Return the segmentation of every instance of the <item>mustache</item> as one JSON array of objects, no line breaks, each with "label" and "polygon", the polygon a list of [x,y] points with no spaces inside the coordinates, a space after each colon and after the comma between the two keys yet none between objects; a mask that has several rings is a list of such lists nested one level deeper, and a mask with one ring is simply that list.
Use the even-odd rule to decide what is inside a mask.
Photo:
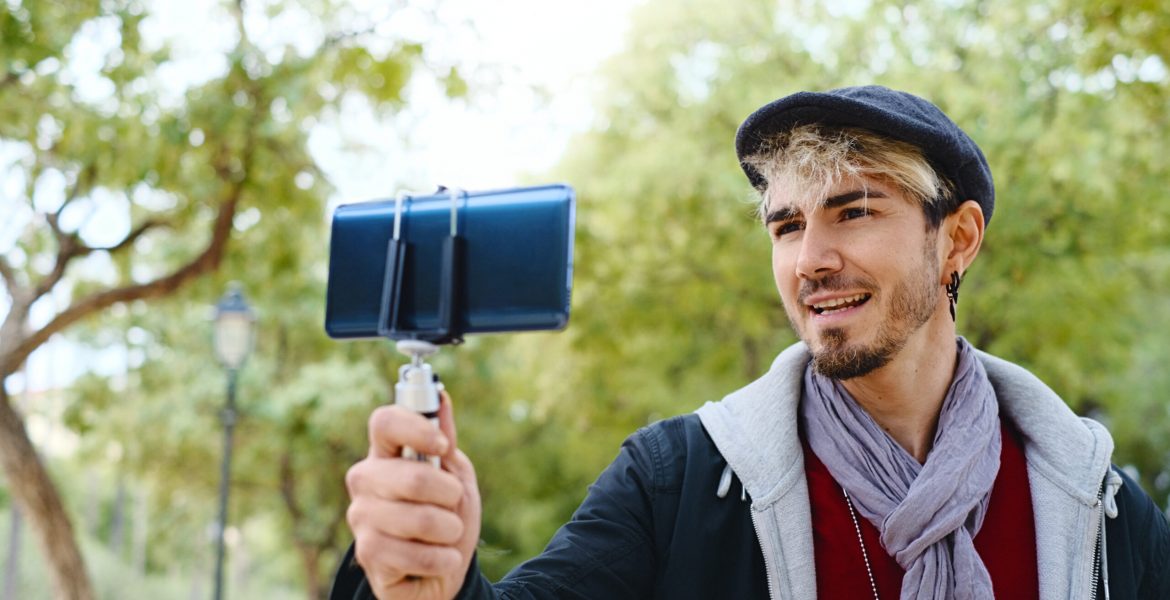
[{"label": "mustache", "polygon": [[798,291],[798,301],[802,304],[807,304],[807,298],[814,294],[825,291],[857,290],[859,289],[871,294],[877,287],[873,281],[867,278],[848,276],[840,274],[832,274],[818,279],[803,280]]}]

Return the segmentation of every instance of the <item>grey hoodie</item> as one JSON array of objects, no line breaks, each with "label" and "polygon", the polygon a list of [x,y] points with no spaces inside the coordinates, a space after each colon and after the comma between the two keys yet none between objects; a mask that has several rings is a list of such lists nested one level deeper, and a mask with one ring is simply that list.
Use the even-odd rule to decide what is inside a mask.
[{"label": "grey hoodie", "polygon": [[[1097,422],[1076,416],[1052,390],[1025,369],[979,351],[1003,413],[1018,429],[1025,449],[1035,522],[1040,597],[1044,599],[1089,598],[1094,594],[1097,534],[1111,496],[1102,504],[1102,484],[1109,469],[1114,444],[1107,430]],[[800,342],[781,352],[766,375],[717,402],[710,402],[696,411],[716,446],[752,498],[752,516],[767,568],[771,595],[773,599],[816,600],[816,593],[811,516],[797,416],[804,370],[811,356]]]}]

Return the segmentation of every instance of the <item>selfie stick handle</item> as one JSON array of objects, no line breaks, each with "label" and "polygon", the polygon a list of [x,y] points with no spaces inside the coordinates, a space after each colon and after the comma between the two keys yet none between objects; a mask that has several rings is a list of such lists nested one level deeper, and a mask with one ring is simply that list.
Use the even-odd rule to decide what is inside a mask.
[{"label": "selfie stick handle", "polygon": [[[426,341],[416,340],[402,340],[397,342],[397,350],[411,358],[410,362],[401,366],[399,370],[399,379],[395,386],[395,403],[426,417],[437,430],[439,426],[440,392],[443,386],[437,379],[430,364],[425,362],[425,358],[438,351],[438,346]],[[429,463],[437,469],[440,465],[440,457],[422,454],[409,447],[404,447],[402,451],[403,458]]]}]

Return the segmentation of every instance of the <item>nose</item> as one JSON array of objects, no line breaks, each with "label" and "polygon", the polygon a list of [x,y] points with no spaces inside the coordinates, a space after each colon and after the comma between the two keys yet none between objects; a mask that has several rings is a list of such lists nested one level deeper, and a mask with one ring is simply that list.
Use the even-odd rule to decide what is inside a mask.
[{"label": "nose", "polygon": [[810,222],[801,233],[799,252],[796,263],[796,275],[803,279],[817,279],[839,271],[842,267],[842,259],[833,237],[821,228]]}]

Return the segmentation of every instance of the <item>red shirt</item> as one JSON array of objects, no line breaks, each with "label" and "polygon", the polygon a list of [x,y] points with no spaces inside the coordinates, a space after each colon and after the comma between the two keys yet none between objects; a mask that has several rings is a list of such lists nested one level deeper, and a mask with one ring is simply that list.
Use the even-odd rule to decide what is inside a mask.
[{"label": "red shirt", "polygon": [[[988,510],[982,527],[974,540],[976,548],[990,574],[996,599],[1038,599],[1038,581],[1033,513],[1025,457],[1016,430],[1002,418],[1001,466],[993,486]],[[873,596],[856,531],[841,488],[821,461],[802,438],[811,506],[818,597],[828,599],[865,599]],[[858,513],[858,520],[881,599],[899,599],[904,569],[882,548],[878,529]]]}]

